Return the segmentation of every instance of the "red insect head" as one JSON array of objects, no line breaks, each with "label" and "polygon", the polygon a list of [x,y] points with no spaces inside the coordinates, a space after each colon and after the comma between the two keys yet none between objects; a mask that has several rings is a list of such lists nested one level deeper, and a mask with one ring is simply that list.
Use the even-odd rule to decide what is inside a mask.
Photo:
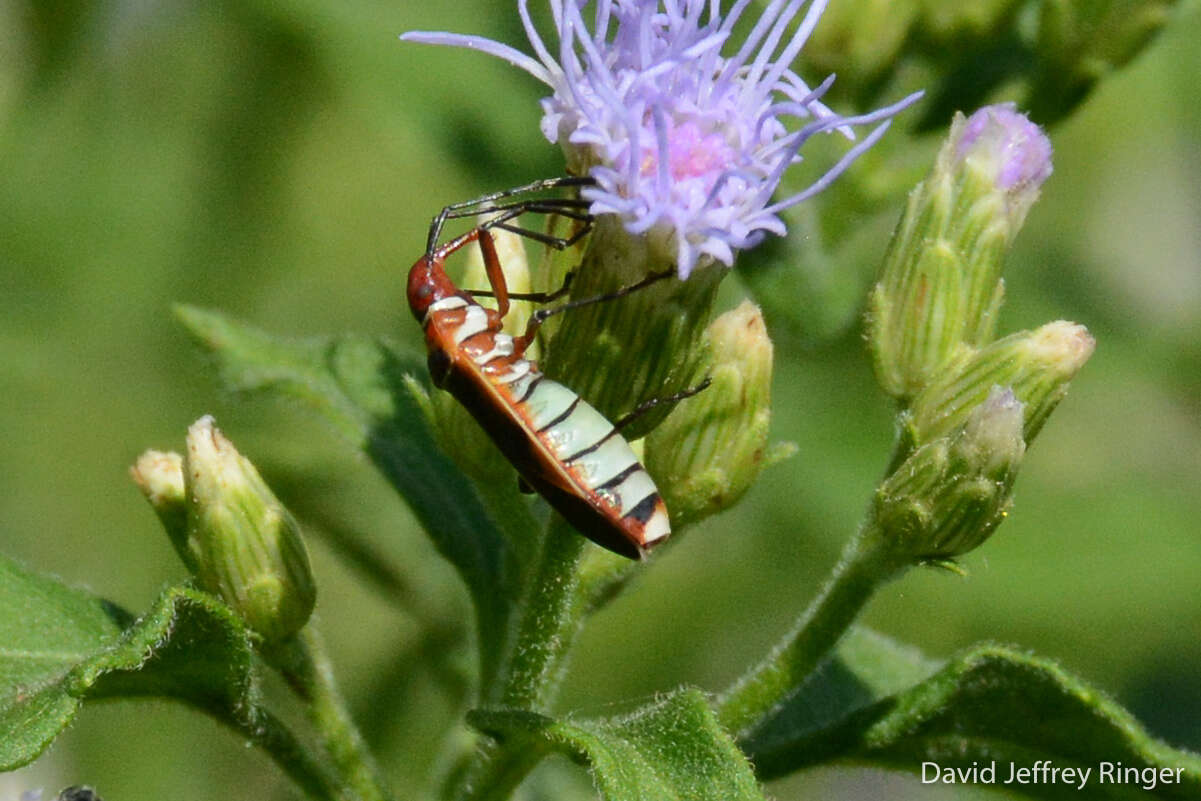
[{"label": "red insect head", "polygon": [[432,262],[427,256],[421,257],[412,267],[409,273],[407,291],[407,297],[412,313],[419,322],[423,321],[430,305],[442,299],[458,294],[458,291],[446,275],[441,265],[441,259],[436,255]]}]

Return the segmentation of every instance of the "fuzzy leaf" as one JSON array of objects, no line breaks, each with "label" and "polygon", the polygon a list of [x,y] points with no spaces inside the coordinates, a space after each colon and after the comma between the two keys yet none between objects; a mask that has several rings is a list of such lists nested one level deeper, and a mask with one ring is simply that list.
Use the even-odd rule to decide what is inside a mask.
[{"label": "fuzzy leaf", "polygon": [[759,757],[786,748],[788,743],[818,740],[853,713],[910,687],[927,678],[939,669],[940,663],[927,659],[916,649],[896,642],[867,628],[856,626],[850,629],[838,645],[832,658],[823,663],[804,686],[773,713],[753,728],[740,744],[756,764],[758,773],[765,778],[789,772],[790,768],[765,774]]},{"label": "fuzzy leaf", "polygon": [[479,729],[501,741],[507,748],[541,753],[557,751],[589,765],[601,795],[607,801],[762,801],[763,797],[747,761],[720,726],[701,691],[686,689],[673,693],[626,716],[597,720],[552,719],[532,712],[509,710],[471,712],[468,720]]},{"label": "fuzzy leaf", "polygon": [[499,512],[492,500],[483,498],[436,444],[416,376],[425,375],[423,360],[402,354],[379,340],[357,336],[301,340],[279,339],[213,312],[182,306],[176,313],[190,332],[217,360],[223,385],[237,392],[266,392],[300,399],[315,407],[372,460],[408,504],[441,553],[458,569],[476,601],[483,654],[492,659],[500,652],[511,600],[516,594],[516,561],[509,544],[524,542],[537,527],[527,508],[509,504]]},{"label": "fuzzy leaf", "polygon": [[254,713],[251,642],[244,626],[230,610],[213,597],[193,589],[176,587],[165,592],[149,613],[136,621],[110,603],[29,572],[0,556],[0,667],[0,770],[10,770],[34,760],[71,721],[85,699],[120,696],[155,696],[176,698],[205,709],[220,719],[248,720]]},{"label": "fuzzy leaf", "polygon": [[[959,769],[996,760],[999,783],[1008,773],[1009,763],[1028,768],[1038,760],[1050,760],[1054,766],[1092,768],[1088,797],[1095,799],[1201,799],[1201,757],[1172,749],[1150,737],[1124,709],[1049,661],[994,644],[979,644],[950,660],[939,671],[904,690],[894,686],[911,668],[920,676],[923,662],[880,644],[855,653],[840,648],[833,667],[828,667],[800,695],[829,710],[794,722],[772,719],[755,731],[743,744],[763,780],[781,776],[805,766],[834,759],[850,759],[918,773],[924,760]],[[1161,783],[1151,791],[1134,784],[1099,782],[1099,765],[1106,762],[1134,768],[1182,768],[1179,783]],[[1005,785],[1002,789],[1040,799],[1076,799],[1082,795],[1073,784],[1047,783]],[[851,703],[821,698],[848,684],[837,676],[848,672],[859,680],[860,695]],[[795,717],[807,706],[800,701],[787,705]]]}]

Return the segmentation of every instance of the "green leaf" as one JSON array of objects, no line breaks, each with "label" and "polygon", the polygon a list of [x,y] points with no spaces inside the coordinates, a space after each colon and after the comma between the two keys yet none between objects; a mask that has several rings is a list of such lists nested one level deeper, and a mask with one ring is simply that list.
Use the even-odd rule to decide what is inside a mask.
[{"label": "green leaf", "polygon": [[53,580],[30,573],[0,555],[0,770],[11,770],[34,759],[72,719],[80,701],[59,688],[73,668],[92,655],[112,645],[119,637],[127,615],[112,605]]},{"label": "green leaf", "polygon": [[[782,770],[772,769],[766,773],[761,758],[780,751],[787,751],[792,743],[817,741],[821,745],[829,731],[855,712],[908,688],[932,675],[941,667],[940,663],[925,658],[917,649],[901,644],[867,628],[854,626],[843,636],[832,657],[820,666],[802,688],[747,734],[739,744],[754,761],[761,778],[770,778],[791,771],[786,761]],[[845,746],[830,744],[833,753],[838,754]]]},{"label": "green leaf", "polygon": [[264,392],[301,399],[321,412],[342,434],[363,450],[402,496],[443,555],[458,569],[471,591],[477,606],[485,675],[493,669],[507,631],[507,617],[517,593],[517,567],[510,543],[526,541],[536,526],[527,507],[510,504],[499,510],[494,499],[484,499],[435,443],[424,399],[414,377],[425,374],[424,361],[400,353],[382,341],[360,336],[284,341],[210,311],[181,306],[176,314],[195,338],[215,356],[224,386],[237,392]]},{"label": "green leaf", "polygon": [[702,692],[687,688],[671,694],[626,716],[597,720],[554,719],[530,712],[514,710],[474,711],[468,716],[472,725],[501,741],[508,752],[529,755],[556,751],[589,765],[600,793],[608,801],[762,801],[763,797],[746,759],[718,723]]},{"label": "green leaf", "polygon": [[[1050,661],[997,645],[979,644],[952,659],[938,671],[904,690],[897,687],[908,672],[920,678],[930,664],[891,645],[863,640],[839,651],[835,660],[787,707],[795,720],[771,719],[753,732],[743,744],[763,780],[778,777],[805,766],[839,757],[919,773],[924,760],[946,768],[997,763],[998,784],[1008,775],[1010,764],[1029,768],[1038,760],[1050,760],[1055,767],[1092,768],[1087,797],[1091,799],[1201,799],[1201,758],[1171,748],[1149,736],[1127,711]],[[1146,790],[1137,784],[1100,782],[1099,770],[1102,763],[1121,763],[1122,768],[1181,768],[1180,781]],[[1081,798],[1081,792],[1071,783],[1004,784],[1002,789],[1040,799]],[[850,703],[838,699],[838,692],[857,686]],[[818,711],[806,710],[806,698]]]},{"label": "green leaf", "polygon": [[1125,65],[1143,50],[1169,19],[1176,0],[1044,0],[1040,6],[1038,35],[1036,49],[1038,64],[1024,107],[1028,108],[1039,122],[1050,123],[1067,115],[1085,98],[1098,82]]},{"label": "green leaf", "polygon": [[248,720],[253,708],[252,658],[247,630],[229,609],[211,596],[185,587],[168,590],[148,614],[135,622],[112,604],[28,571],[0,556],[0,658],[0,771],[16,768],[33,760],[71,721],[85,698],[139,695],[174,697],[205,709],[220,718]]}]

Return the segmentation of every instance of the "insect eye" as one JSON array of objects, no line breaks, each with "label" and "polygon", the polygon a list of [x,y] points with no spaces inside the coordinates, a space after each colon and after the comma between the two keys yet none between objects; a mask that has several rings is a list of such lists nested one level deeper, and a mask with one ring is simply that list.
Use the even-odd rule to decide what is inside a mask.
[{"label": "insect eye", "polygon": [[423,285],[417,290],[417,297],[423,300],[429,299],[433,292],[433,288],[429,284]]}]

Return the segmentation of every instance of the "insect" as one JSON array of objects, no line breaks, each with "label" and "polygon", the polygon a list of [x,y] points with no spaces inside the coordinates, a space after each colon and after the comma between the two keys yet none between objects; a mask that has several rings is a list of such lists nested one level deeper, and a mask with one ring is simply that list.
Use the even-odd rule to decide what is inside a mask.
[{"label": "insect", "polygon": [[[564,198],[482,206],[502,198],[529,191],[588,184],[588,179],[565,178],[539,182],[444,208],[432,223],[426,252],[410,269],[407,290],[408,305],[425,332],[432,383],[449,392],[470,412],[518,472],[522,479],[580,532],[604,548],[637,560],[670,535],[669,515],[656,486],[619,430],[631,417],[613,424],[568,388],[544,376],[524,354],[542,322],[553,313],[619,296],[666,277],[670,273],[655,273],[640,282],[604,296],[575,301],[535,311],[524,334],[514,338],[500,329],[512,297],[546,302],[562,295],[567,287],[552,293],[517,295],[508,292],[490,228],[502,228],[562,249],[586,235],[591,219],[584,200]],[[479,245],[492,292],[475,292],[496,297],[497,310],[482,307],[471,292],[457,288],[442,267],[448,256],[473,242]],[[580,229],[571,237],[559,238],[517,227],[512,221],[528,212],[557,213],[580,222]],[[437,241],[445,220],[484,212],[496,216],[440,246]],[[678,400],[705,387],[706,383],[658,402]]]}]

